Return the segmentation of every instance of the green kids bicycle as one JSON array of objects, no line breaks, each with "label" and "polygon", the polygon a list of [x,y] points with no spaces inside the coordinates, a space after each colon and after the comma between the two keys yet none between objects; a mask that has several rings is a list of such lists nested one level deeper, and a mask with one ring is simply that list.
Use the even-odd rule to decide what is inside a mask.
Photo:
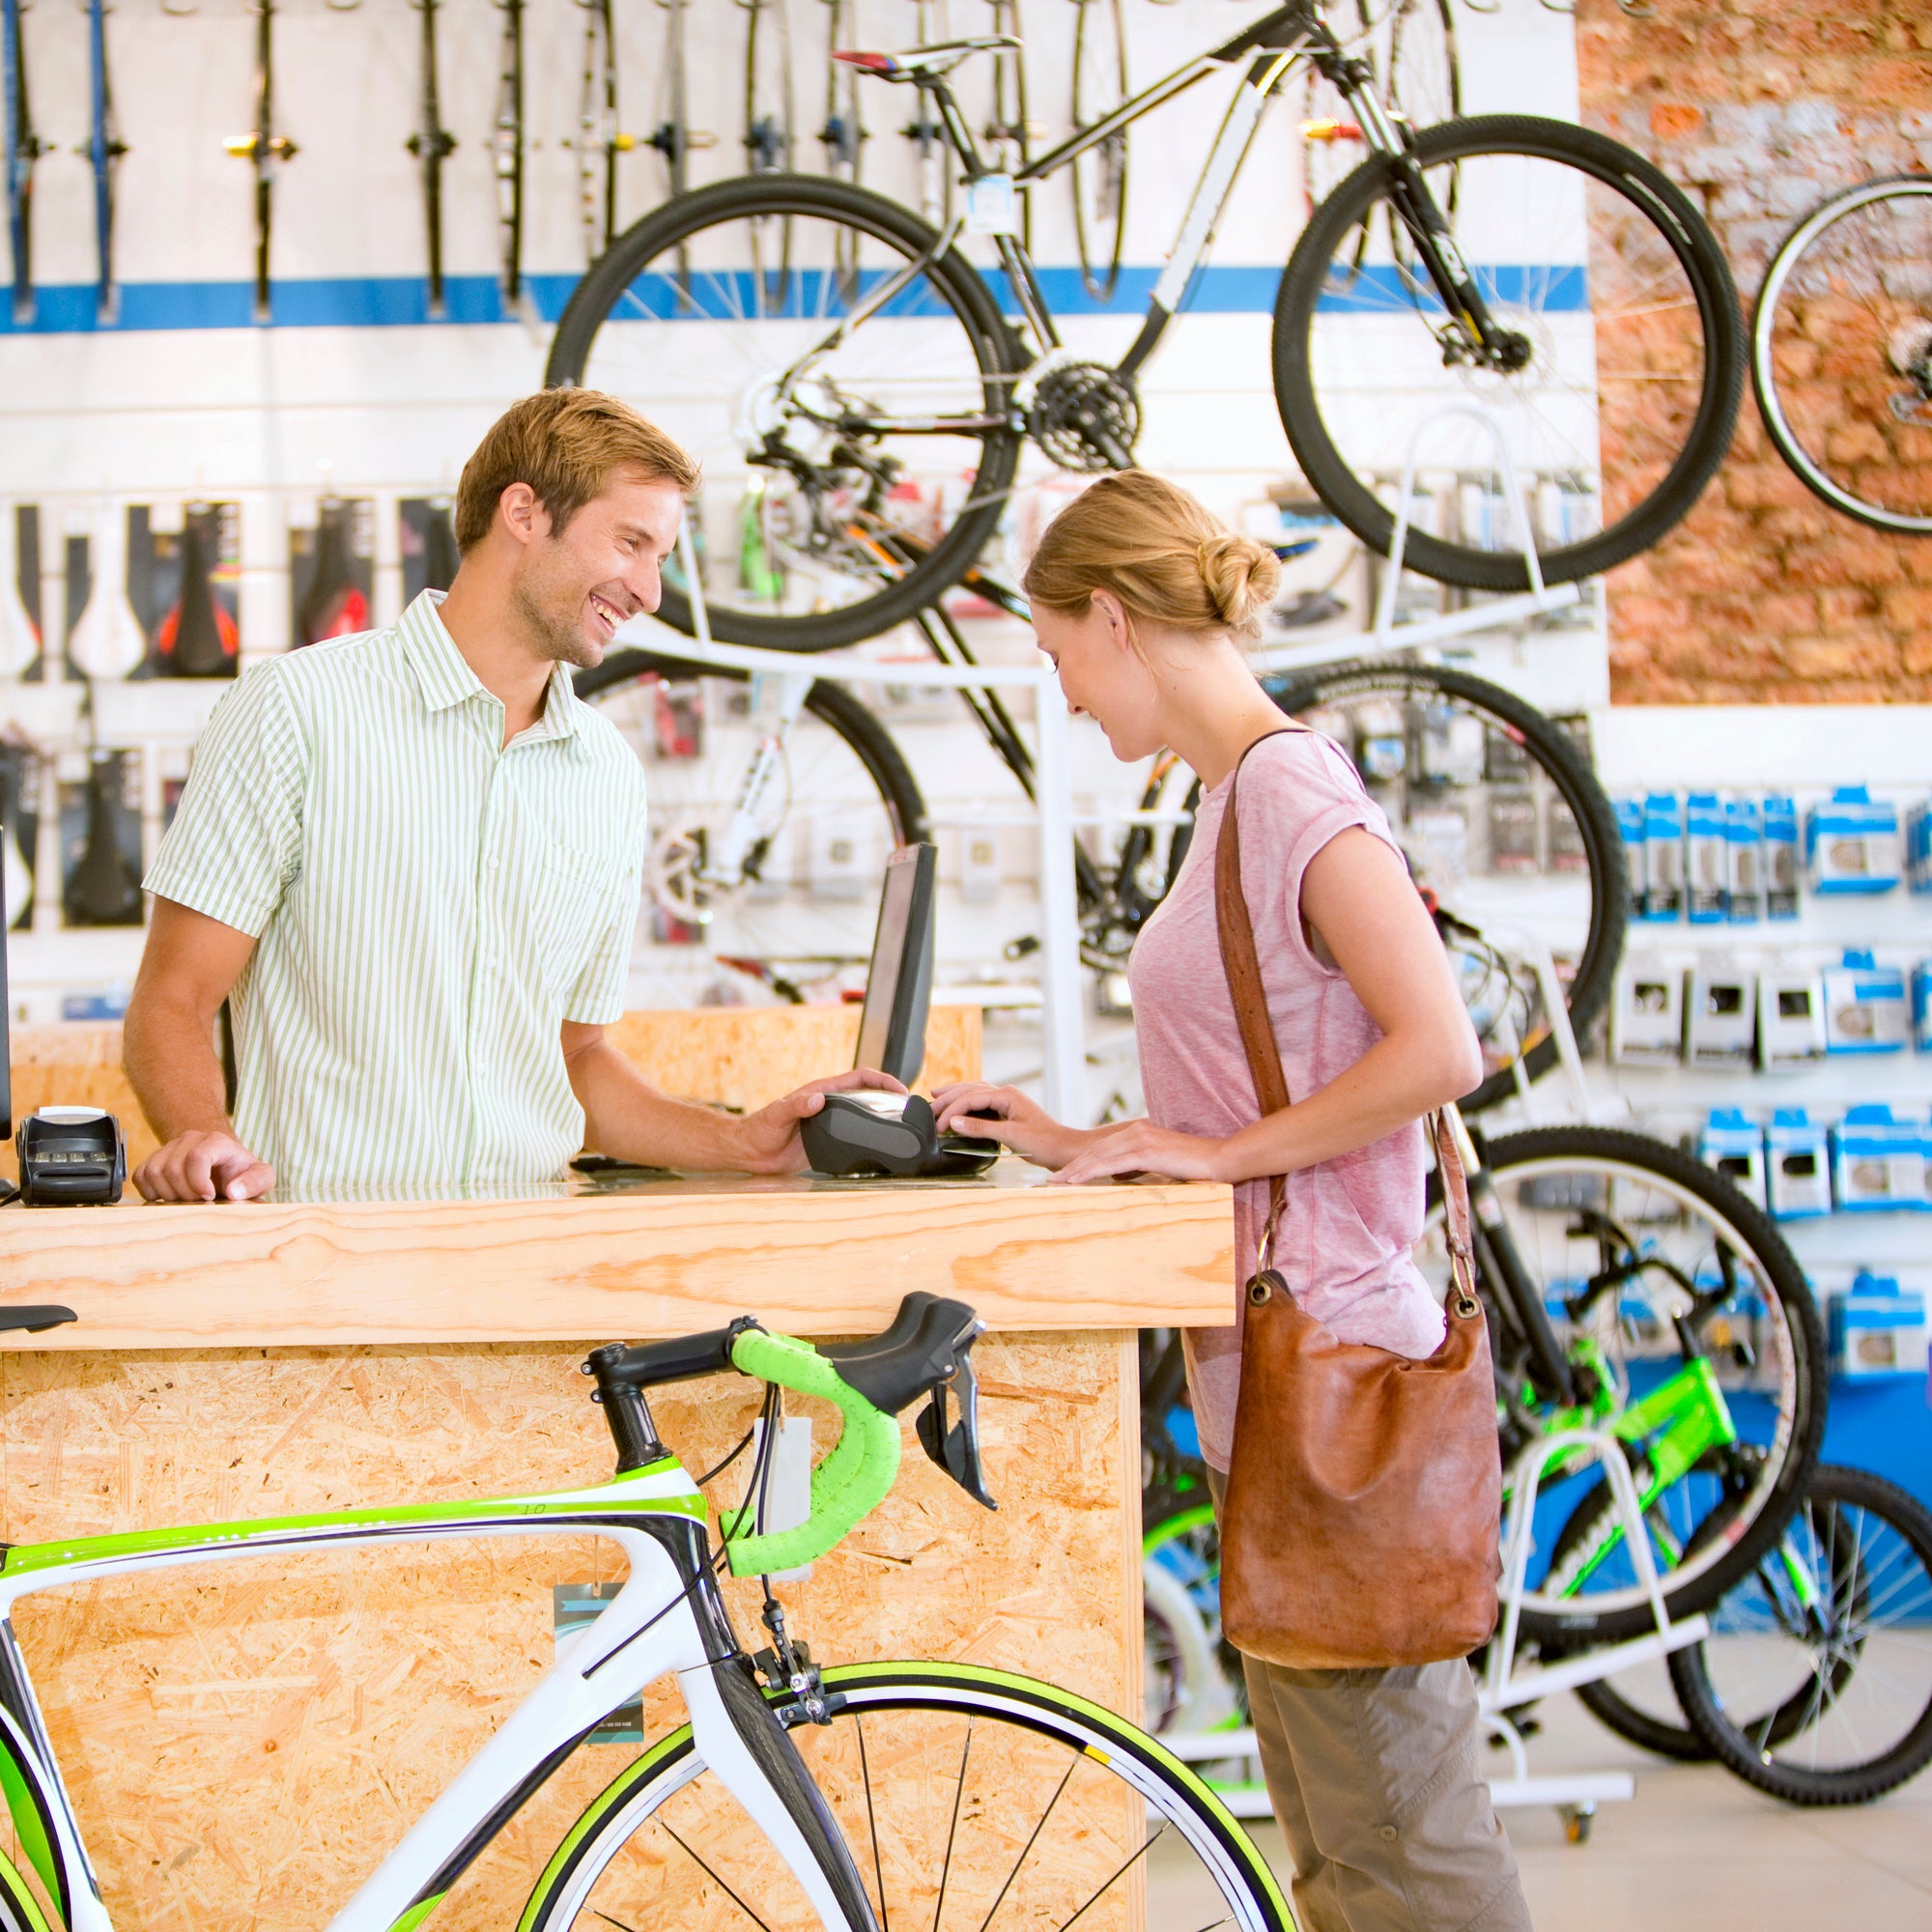
[{"label": "green kids bicycle", "polygon": [[[11,1932],[109,1932],[107,1912],[12,1625],[14,1601],[38,1591],[185,1564],[415,1539],[595,1531],[622,1547],[629,1577],[593,1622],[559,1636],[554,1664],[328,1922],[335,1932],[406,1932],[427,1920],[481,1852],[600,1723],[659,1678],[673,1676],[690,1721],[645,1746],[567,1832],[540,1872],[517,1921],[519,1932],[616,1927],[631,1932],[712,1922],[714,1911],[765,1928],[854,1932],[1138,1928],[1158,1843],[1158,1883],[1220,1901],[1211,1922],[1254,1932],[1292,1932],[1293,1920],[1274,1877],[1221,1802],[1183,1762],[1118,1715],[1040,1682],[969,1664],[893,1661],[818,1669],[766,1586],[767,1647],[751,1656],[733,1630],[717,1575],[768,1576],[825,1555],[889,1494],[898,1470],[899,1414],[924,1400],[917,1430],[926,1451],[971,1496],[992,1507],[981,1474],[972,1347],[982,1326],[968,1305],[915,1293],[879,1336],[823,1348],[767,1332],[753,1321],[649,1346],[598,1348],[583,1364],[618,1452],[613,1480],[586,1490],[156,1529],[5,1548],[0,1568],[0,1780],[15,1827],[20,1865],[0,1859],[0,1926]],[[699,1485],[658,1439],[644,1392],[731,1369],[769,1385],[748,1499],[715,1548]],[[828,1399],[843,1413],[841,1437],[813,1472],[809,1519],[788,1530],[747,1527],[769,1485],[782,1390]]]}]

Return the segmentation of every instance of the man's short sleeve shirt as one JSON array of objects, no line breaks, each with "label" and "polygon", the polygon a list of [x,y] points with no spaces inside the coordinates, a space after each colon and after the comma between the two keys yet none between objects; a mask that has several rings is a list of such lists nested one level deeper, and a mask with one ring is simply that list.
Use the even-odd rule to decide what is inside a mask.
[{"label": "man's short sleeve shirt", "polygon": [[235,989],[239,1137],[276,1170],[281,1192],[348,1184],[413,1189],[521,1184],[556,1178],[582,1142],[582,1121],[558,1048],[561,1022],[609,1023],[622,1012],[646,844],[643,768],[616,730],[577,697],[559,667],[538,723],[503,746],[504,710],[465,663],[438,614],[440,593],[424,592],[392,628],[308,647],[252,668],[219,703],[199,744],[178,813],[145,883],[148,890],[255,936],[256,950]]}]

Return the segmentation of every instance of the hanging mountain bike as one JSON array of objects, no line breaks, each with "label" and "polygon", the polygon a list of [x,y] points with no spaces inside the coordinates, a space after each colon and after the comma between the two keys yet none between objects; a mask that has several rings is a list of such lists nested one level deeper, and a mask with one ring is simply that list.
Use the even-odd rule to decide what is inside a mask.
[{"label": "hanging mountain bike", "polygon": [[[728,543],[713,541],[705,578],[714,633],[727,642],[811,651],[862,640],[915,615],[974,565],[997,527],[1028,440],[1070,472],[1130,467],[1140,426],[1139,376],[1183,303],[1267,104],[1310,62],[1339,89],[1368,156],[1319,208],[1283,269],[1273,305],[1272,369],[1278,412],[1306,479],[1334,515],[1374,552],[1387,554],[1395,518],[1382,494],[1427,422],[1426,490],[1492,485],[1499,457],[1487,427],[1444,411],[1479,404],[1495,424],[1526,502],[1560,507],[1562,526],[1538,540],[1544,580],[1573,582],[1638,554],[1685,516],[1727,449],[1745,371],[1742,321],[1722,251],[1687,196],[1646,159],[1591,129],[1528,116],[1486,115],[1413,132],[1383,104],[1369,62],[1346,54],[1311,0],[1293,0],[1141,90],[1120,110],[1007,177],[990,165],[966,124],[948,75],[1004,43],[849,55],[852,70],[925,92],[977,198],[989,207],[1052,175],[1208,75],[1229,75],[1233,95],[1133,345],[1111,366],[1065,346],[1014,218],[984,242],[999,266],[980,266],[908,209],[845,182],[765,176],[700,188],[633,227],[576,290],[554,341],[547,381],[587,384],[632,399],[699,458],[711,492],[745,500],[756,477],[779,548],[742,576]],[[1524,539],[1506,517],[1459,518],[1453,528],[1409,531],[1405,564],[1449,582],[1502,592],[1527,586]],[[753,223],[792,220],[791,298],[780,307],[759,304],[744,278]],[[1620,461],[1605,468],[1599,412],[1620,426]],[[663,615],[688,629],[689,602],[668,584]],[[706,331],[703,367],[678,330],[691,321]]]},{"label": "hanging mountain bike", "polygon": [[420,165],[424,202],[428,261],[428,313],[431,320],[442,320],[446,313],[442,253],[442,169],[444,160],[456,149],[457,141],[441,124],[436,33],[437,0],[413,0],[421,15],[420,126],[404,144]]},{"label": "hanging mountain bike", "polygon": [[297,145],[275,128],[272,27],[275,0],[254,0],[257,28],[254,128],[248,134],[231,137],[223,143],[228,155],[249,161],[253,169],[256,238],[254,290],[254,317],[259,323],[270,320],[273,184],[280,164],[298,155]]},{"label": "hanging mountain bike", "polygon": [[32,196],[35,165],[47,147],[35,133],[30,110],[21,25],[21,0],[0,0],[0,82],[4,82],[4,115],[5,163],[13,280],[13,313],[16,324],[32,322],[35,306],[32,274]]},{"label": "hanging mountain bike", "polygon": [[497,0],[503,14],[497,111],[490,143],[497,194],[501,297],[505,308],[514,309],[521,303],[523,293],[522,249],[525,180],[524,46],[524,0]]},{"label": "hanging mountain bike", "polygon": [[88,0],[90,57],[90,137],[82,153],[89,161],[93,172],[98,268],[97,319],[111,324],[118,309],[118,295],[113,276],[113,243],[115,178],[127,146],[120,139],[113,104],[105,34],[105,0]]}]

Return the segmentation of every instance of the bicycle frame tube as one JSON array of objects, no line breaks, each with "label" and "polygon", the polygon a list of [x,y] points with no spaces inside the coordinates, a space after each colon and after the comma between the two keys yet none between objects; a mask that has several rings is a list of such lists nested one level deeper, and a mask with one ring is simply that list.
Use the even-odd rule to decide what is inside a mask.
[{"label": "bicycle frame tube", "polygon": [[747,1671],[712,1575],[702,1498],[686,1471],[668,1457],[584,1491],[134,1532],[10,1548],[0,1569],[0,1784],[27,1857],[61,1906],[69,1932],[112,1932],[110,1922],[10,1623],[14,1601],[35,1592],[112,1576],[304,1549],[458,1536],[529,1535],[589,1529],[610,1537],[626,1552],[631,1573],[615,1599],[586,1628],[558,1638],[556,1662],[329,1923],[331,1932],[402,1932],[426,1918],[493,1837],[593,1727],[657,1677],[675,1671],[700,1754],[782,1858],[823,1923],[834,1932],[877,1932],[850,1855],[778,1721]]}]

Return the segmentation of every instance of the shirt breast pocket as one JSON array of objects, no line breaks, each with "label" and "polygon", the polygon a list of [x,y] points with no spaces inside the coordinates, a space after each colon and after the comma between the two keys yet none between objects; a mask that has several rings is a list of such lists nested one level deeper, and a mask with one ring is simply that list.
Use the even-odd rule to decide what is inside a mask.
[{"label": "shirt breast pocket", "polygon": [[566,997],[582,970],[592,939],[607,882],[603,866],[593,855],[554,839],[539,842],[536,865],[526,874],[533,880],[527,917],[530,942],[545,986],[554,997]]}]

